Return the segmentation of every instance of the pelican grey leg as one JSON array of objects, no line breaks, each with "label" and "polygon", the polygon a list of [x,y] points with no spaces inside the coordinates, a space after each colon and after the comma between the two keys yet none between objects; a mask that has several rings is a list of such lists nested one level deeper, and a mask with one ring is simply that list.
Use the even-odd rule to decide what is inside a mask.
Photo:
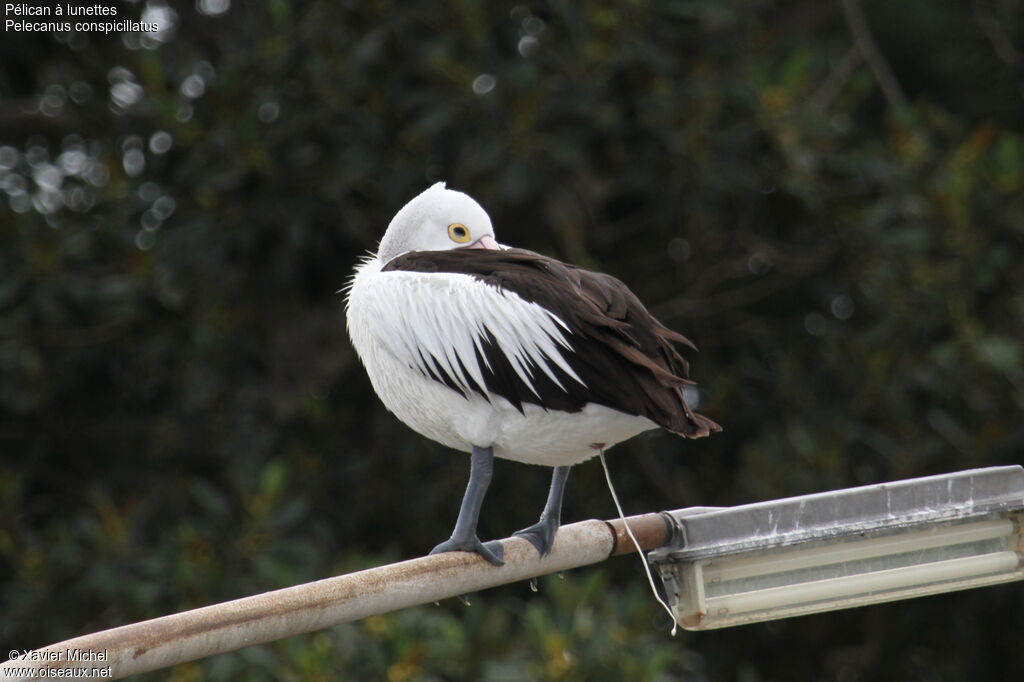
[{"label": "pelican grey leg", "polygon": [[453,551],[475,552],[492,564],[498,566],[503,565],[503,548],[499,542],[483,543],[477,538],[477,526],[483,500],[492,476],[493,466],[493,452],[491,447],[482,448],[474,446],[472,452],[470,478],[464,496],[455,528],[450,539],[438,545],[431,550],[430,554]]},{"label": "pelican grey leg", "polygon": [[557,531],[560,526],[560,516],[565,485],[571,466],[559,466],[554,468],[551,485],[546,504],[540,518],[539,522],[527,528],[517,531],[514,535],[522,537],[531,542],[537,549],[541,557],[547,556],[551,551]]}]

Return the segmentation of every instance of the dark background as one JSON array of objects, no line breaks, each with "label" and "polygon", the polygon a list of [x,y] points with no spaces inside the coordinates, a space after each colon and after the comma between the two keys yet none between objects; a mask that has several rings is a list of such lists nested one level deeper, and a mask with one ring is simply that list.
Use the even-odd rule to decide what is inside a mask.
[{"label": "dark background", "polygon": [[[1015,0],[864,2],[703,0],[599,3],[199,1],[118,3],[120,17],[162,22],[156,36],[3,34],[0,44],[0,586],[0,650],[31,648],[75,635],[421,554],[449,535],[466,478],[467,459],[416,436],[381,408],[345,336],[341,289],[360,255],[374,248],[394,211],[430,183],[442,179],[476,197],[492,216],[499,240],[614,274],[628,283],[662,321],[694,339],[702,409],[726,430],[697,443],[654,432],[617,447],[609,458],[627,513],[755,501],[894,479],[1024,461],[1024,4]],[[1024,589],[1016,584],[671,639],[635,557],[543,580],[536,595],[523,583],[477,595],[468,609],[456,602],[418,608],[151,674],[153,680],[1014,680],[1024,671]],[[498,538],[534,521],[544,500],[549,471],[500,461],[481,523],[481,535]],[[615,515],[597,462],[577,467],[567,493],[566,521]]]}]

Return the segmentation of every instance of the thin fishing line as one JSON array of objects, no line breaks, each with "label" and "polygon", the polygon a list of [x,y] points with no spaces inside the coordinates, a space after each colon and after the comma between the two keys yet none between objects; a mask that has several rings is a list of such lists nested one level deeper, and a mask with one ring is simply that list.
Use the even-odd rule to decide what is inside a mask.
[{"label": "thin fishing line", "polygon": [[641,559],[649,583],[655,598],[669,615],[673,623],[671,635],[676,636],[678,629],[678,623],[671,609],[658,593],[649,565],[637,540],[626,519],[614,488],[604,454],[602,449],[599,455],[609,489],[617,511],[629,537],[633,542]]}]

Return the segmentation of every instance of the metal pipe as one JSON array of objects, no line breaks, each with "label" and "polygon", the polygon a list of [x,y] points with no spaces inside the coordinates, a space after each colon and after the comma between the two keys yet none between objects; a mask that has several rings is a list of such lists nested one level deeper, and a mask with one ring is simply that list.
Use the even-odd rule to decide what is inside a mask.
[{"label": "metal pipe", "polygon": [[[672,537],[672,533],[675,526],[672,517],[665,513],[650,513],[628,517],[625,520],[640,546],[640,550],[647,551],[662,547],[668,544]],[[637,547],[629,536],[622,519],[615,519],[606,522],[614,535],[615,542],[611,555],[615,556],[628,553],[637,552]]]},{"label": "metal pipe", "polygon": [[[47,646],[19,659],[0,663],[3,680],[35,680],[54,677],[77,678],[44,670],[83,668],[105,669],[100,679],[118,679],[327,627],[538,576],[597,563],[612,555],[635,550],[619,519],[607,522],[590,520],[561,527],[551,553],[542,560],[529,542],[520,538],[503,539],[505,565],[496,568],[475,554],[458,552],[433,555],[290,587],[90,634]],[[645,514],[627,519],[643,550],[653,549],[668,543],[669,527],[661,514]]]}]

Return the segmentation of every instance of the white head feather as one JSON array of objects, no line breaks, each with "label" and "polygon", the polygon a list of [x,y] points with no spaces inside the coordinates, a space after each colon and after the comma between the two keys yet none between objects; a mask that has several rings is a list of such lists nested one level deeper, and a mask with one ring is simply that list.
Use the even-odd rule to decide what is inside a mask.
[{"label": "white head feather", "polygon": [[[412,251],[445,250],[463,247],[476,243],[483,237],[494,239],[493,229],[489,216],[476,201],[464,193],[447,189],[444,182],[437,182],[417,196],[400,209],[390,223],[380,243],[377,256],[383,264],[404,253]],[[465,227],[469,237],[457,242],[453,239],[449,227],[457,224]]]}]

